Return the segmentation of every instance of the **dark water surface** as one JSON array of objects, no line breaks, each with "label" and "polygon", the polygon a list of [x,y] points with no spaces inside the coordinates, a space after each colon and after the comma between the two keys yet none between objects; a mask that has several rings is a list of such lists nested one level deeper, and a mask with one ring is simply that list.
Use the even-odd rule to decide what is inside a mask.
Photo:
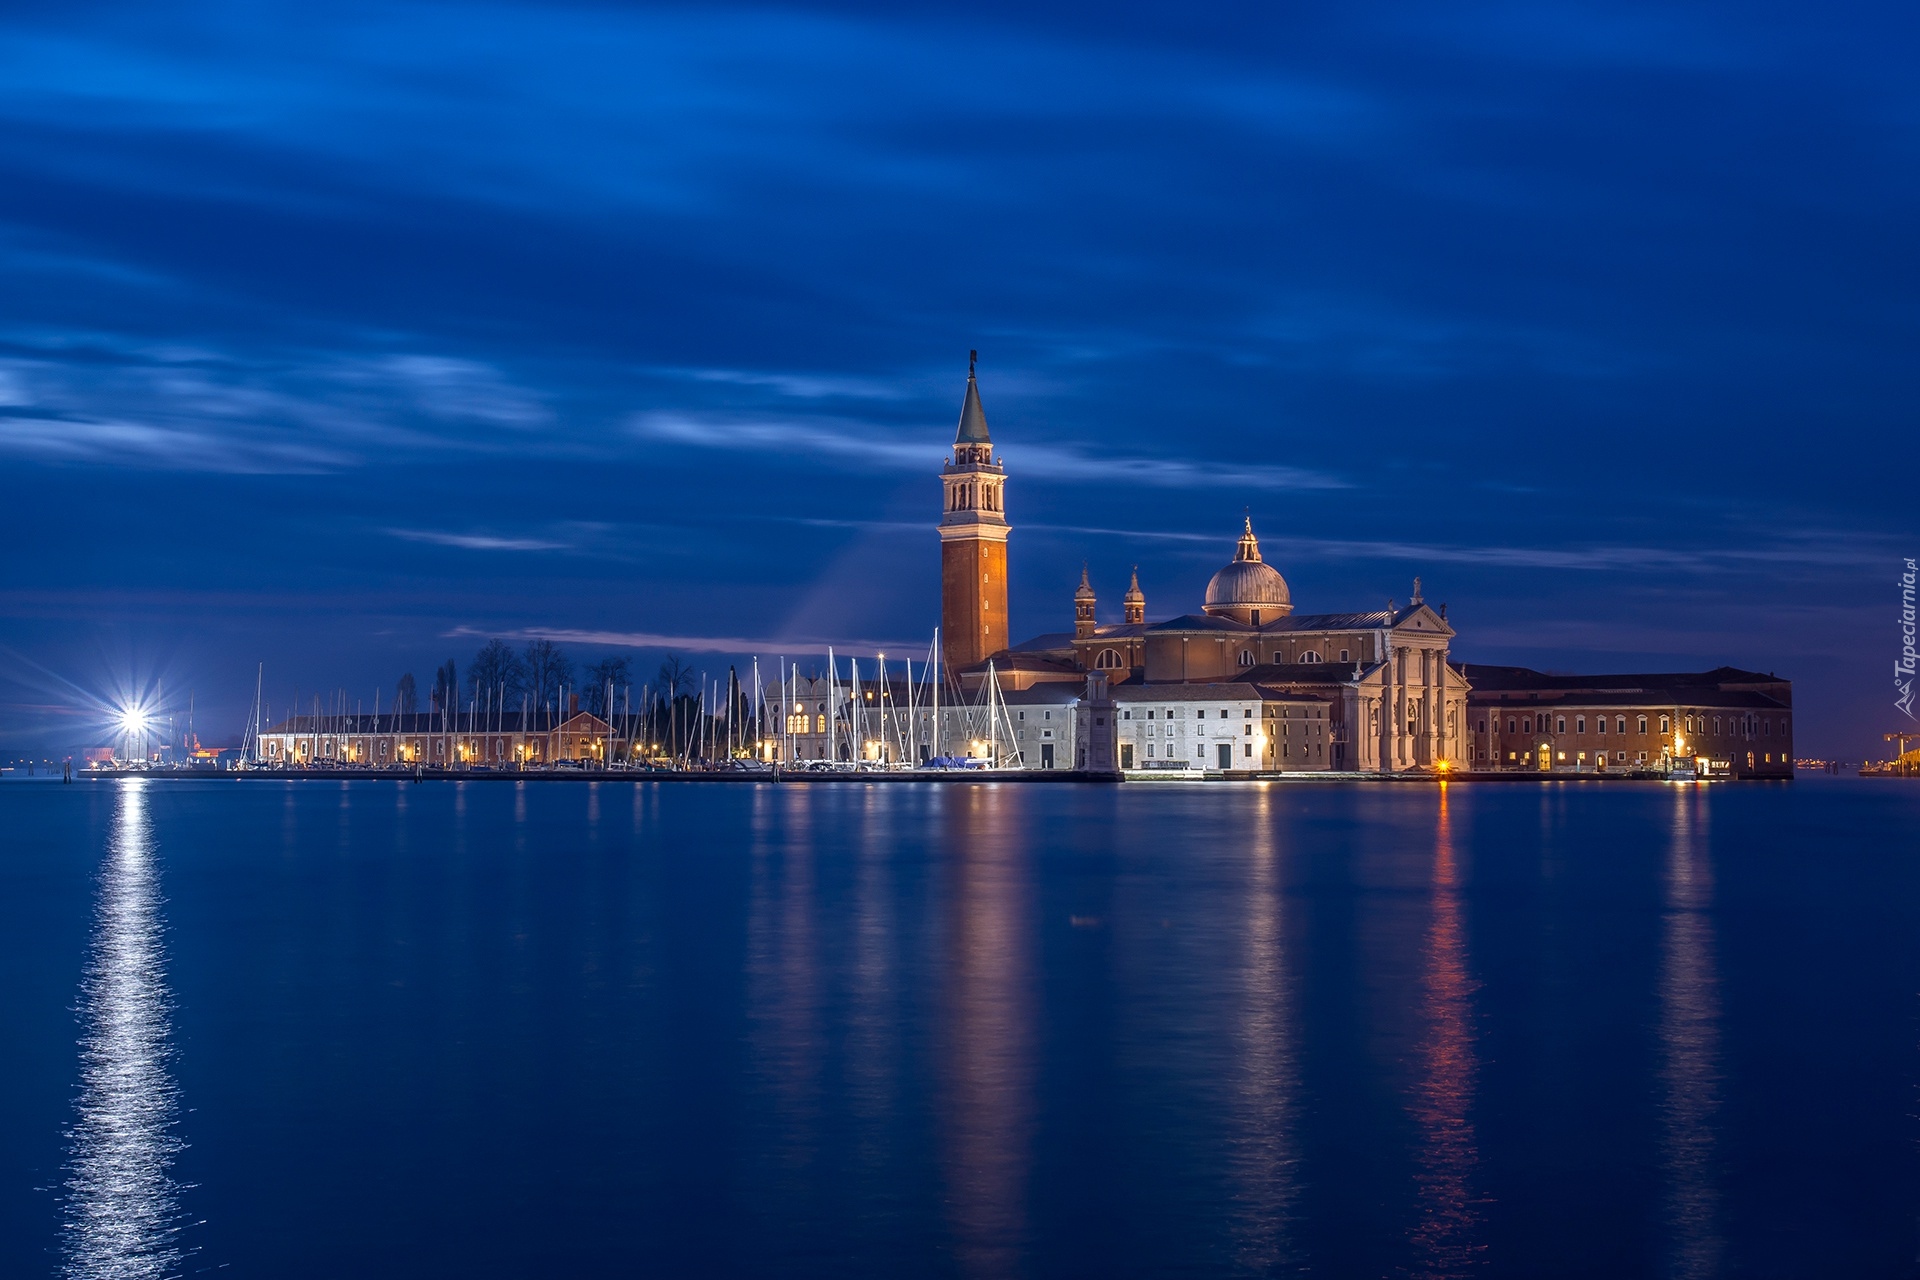
[{"label": "dark water surface", "polygon": [[1913,1276],[1920,1216],[1920,786],[1816,778],[1789,785],[1498,784],[1426,786],[709,786],[215,782],[0,786],[1,1274],[344,1276],[1468,1275],[1507,1276]]}]

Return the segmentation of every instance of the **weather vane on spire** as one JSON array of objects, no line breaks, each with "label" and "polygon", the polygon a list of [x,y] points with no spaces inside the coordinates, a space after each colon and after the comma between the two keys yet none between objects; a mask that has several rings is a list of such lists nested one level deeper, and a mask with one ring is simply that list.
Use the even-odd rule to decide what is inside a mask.
[{"label": "weather vane on spire", "polygon": [[969,374],[970,378],[974,375],[978,354],[977,349],[970,349],[969,354]]}]

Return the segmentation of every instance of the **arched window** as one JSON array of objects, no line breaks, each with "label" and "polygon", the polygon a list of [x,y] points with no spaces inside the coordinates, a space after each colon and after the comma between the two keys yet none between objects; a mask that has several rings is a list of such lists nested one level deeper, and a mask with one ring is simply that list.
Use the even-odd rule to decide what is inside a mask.
[{"label": "arched window", "polygon": [[1300,655],[1299,661],[1303,663],[1315,664],[1322,661],[1321,655],[1316,650],[1307,650]]},{"label": "arched window", "polygon": [[1249,650],[1243,649],[1239,655],[1238,663],[1242,667],[1251,667],[1254,663],[1254,654]]},{"label": "arched window", "polygon": [[1103,670],[1116,669],[1124,665],[1122,657],[1118,651],[1111,648],[1102,650],[1096,657],[1095,668]]}]

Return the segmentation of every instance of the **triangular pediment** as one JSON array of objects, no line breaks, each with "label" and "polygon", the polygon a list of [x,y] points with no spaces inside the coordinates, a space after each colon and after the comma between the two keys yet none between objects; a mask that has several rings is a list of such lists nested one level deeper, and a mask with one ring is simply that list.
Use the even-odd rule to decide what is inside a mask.
[{"label": "triangular pediment", "polygon": [[1397,615],[1392,627],[1392,631],[1436,636],[1451,637],[1455,634],[1446,620],[1431,606],[1422,602],[1408,606]]}]

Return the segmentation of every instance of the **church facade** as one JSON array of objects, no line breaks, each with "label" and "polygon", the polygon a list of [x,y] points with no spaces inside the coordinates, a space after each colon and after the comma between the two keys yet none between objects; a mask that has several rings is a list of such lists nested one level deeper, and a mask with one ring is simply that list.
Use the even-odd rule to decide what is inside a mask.
[{"label": "church facade", "polygon": [[[1124,768],[1174,767],[1256,772],[1310,769],[1385,773],[1447,769],[1466,758],[1468,682],[1448,657],[1454,635],[1445,610],[1426,603],[1417,578],[1408,603],[1352,612],[1297,614],[1285,577],[1265,559],[1249,517],[1228,562],[1208,582],[1199,610],[1151,622],[1136,574],[1122,601],[1122,622],[1102,624],[1097,617],[1098,596],[1086,571],[1072,597],[1073,629],[1010,642],[1007,615],[1006,467],[993,447],[971,360],[966,395],[952,455],[942,473],[945,507],[941,521],[943,650],[962,684],[979,685],[990,669],[1005,690],[1083,684],[1090,672],[1106,676],[1117,708],[1115,755]],[[1201,729],[1196,714],[1204,709],[1239,724]]]}]

